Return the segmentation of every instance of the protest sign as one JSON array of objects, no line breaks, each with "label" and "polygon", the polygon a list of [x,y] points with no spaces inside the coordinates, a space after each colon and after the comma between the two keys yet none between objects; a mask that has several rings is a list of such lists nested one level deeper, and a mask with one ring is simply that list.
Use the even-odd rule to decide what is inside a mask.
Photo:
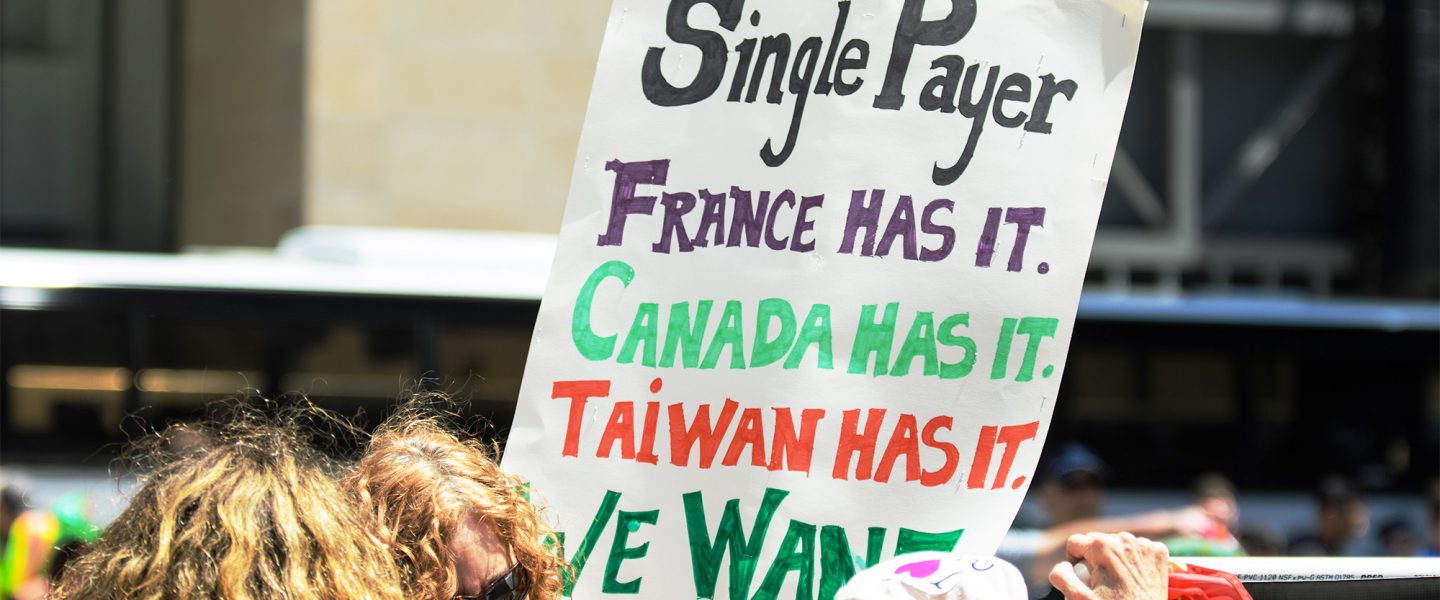
[{"label": "protest sign", "polygon": [[1006,532],[1033,474],[1054,406],[1086,266],[1132,75],[1144,7],[1141,0],[856,0],[850,1],[616,0],[608,23],[575,164],[555,262],[539,316],[503,465],[530,479],[556,515],[576,597],[828,598],[855,570],[908,550],[992,553]]}]

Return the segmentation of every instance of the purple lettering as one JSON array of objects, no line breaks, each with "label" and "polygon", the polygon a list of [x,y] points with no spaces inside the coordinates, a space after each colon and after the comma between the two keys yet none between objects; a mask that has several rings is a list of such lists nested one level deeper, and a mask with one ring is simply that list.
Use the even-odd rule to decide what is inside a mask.
[{"label": "purple lettering", "polygon": [[672,242],[672,235],[681,252],[691,252],[694,248],[692,241],[686,231],[683,220],[683,216],[689,213],[696,205],[695,196],[687,192],[667,193],[662,194],[661,204],[664,208],[661,237],[659,241],[652,245],[652,251],[660,253],[669,253]]},{"label": "purple lettering", "polygon": [[790,250],[797,252],[810,252],[814,250],[815,244],[813,239],[807,242],[802,242],[802,236],[814,229],[815,221],[807,214],[810,209],[822,206],[824,198],[823,194],[815,196],[806,196],[801,198],[797,212],[797,219],[794,230]]},{"label": "purple lettering", "polygon": [[975,266],[987,268],[991,266],[995,246],[998,236],[998,232],[1002,215],[1002,208],[995,207],[987,209],[987,219],[977,247]]},{"label": "purple lettering", "polygon": [[928,235],[940,235],[942,241],[937,249],[922,248],[919,257],[922,262],[936,262],[947,258],[954,247],[956,238],[955,231],[952,227],[935,223],[934,218],[936,212],[942,209],[953,214],[954,203],[947,199],[938,199],[929,203],[923,211],[921,223],[921,231]]},{"label": "purple lettering", "polygon": [[846,222],[844,237],[839,252],[850,254],[854,253],[855,236],[860,229],[865,229],[865,236],[862,245],[861,256],[872,256],[879,219],[880,211],[883,204],[884,190],[875,189],[870,191],[870,202],[865,201],[866,192],[862,190],[853,191]]},{"label": "purple lettering", "polygon": [[695,235],[692,241],[694,246],[705,247],[709,245],[710,233],[713,229],[713,242],[716,247],[723,246],[725,242],[724,227],[725,206],[726,196],[722,193],[713,193],[706,189],[702,189],[699,193],[704,202],[701,219]]},{"label": "purple lettering", "polygon": [[896,238],[903,238],[903,257],[908,260],[915,260],[917,256],[917,247],[913,203],[910,195],[901,195],[882,236],[875,254],[882,257],[888,255]]},{"label": "purple lettering", "polygon": [[612,194],[611,208],[606,232],[598,237],[597,246],[619,246],[622,242],[625,223],[628,214],[652,214],[656,198],[652,196],[635,196],[636,184],[664,184],[668,173],[669,159],[633,162],[628,163],[617,160],[606,161],[605,169],[617,173]]},{"label": "purple lettering", "polygon": [[1034,207],[1030,208],[1010,208],[1006,210],[1006,222],[1018,225],[1015,242],[1012,249],[1006,271],[1017,272],[1022,270],[1024,253],[1032,225],[1043,227],[1045,211],[1044,207]]},{"label": "purple lettering", "polygon": [[764,216],[769,198],[769,192],[763,192],[758,205],[752,206],[750,191],[731,186],[730,196],[735,202],[730,233],[727,246],[734,247],[741,245],[741,237],[743,233],[745,245],[752,247],[758,247],[762,236],[762,228],[764,224]]},{"label": "purple lettering", "polygon": [[[765,238],[766,246],[773,250],[784,250],[790,238],[776,238],[775,234],[776,216],[780,208],[785,205],[794,207],[796,203],[795,194],[788,189],[781,192],[770,206],[766,217]],[[762,193],[762,206],[763,198],[768,193]]]}]

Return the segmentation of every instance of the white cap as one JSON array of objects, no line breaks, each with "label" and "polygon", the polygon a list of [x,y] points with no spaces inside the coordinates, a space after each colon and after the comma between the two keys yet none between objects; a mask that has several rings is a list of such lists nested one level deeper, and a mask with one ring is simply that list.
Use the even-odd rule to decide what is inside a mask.
[{"label": "white cap", "polygon": [[957,600],[1029,600],[1024,580],[1016,567],[999,558],[964,556],[939,552],[919,552],[899,556],[876,565],[858,574],[836,593],[836,600],[899,600],[903,599],[926,600],[936,599]]}]

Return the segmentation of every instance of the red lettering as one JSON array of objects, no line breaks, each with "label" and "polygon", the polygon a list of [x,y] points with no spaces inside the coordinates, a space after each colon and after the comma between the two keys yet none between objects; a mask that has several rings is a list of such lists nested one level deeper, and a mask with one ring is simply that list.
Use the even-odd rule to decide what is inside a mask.
[{"label": "red lettering", "polygon": [[941,450],[945,456],[945,461],[941,468],[935,471],[925,471],[921,473],[920,482],[923,486],[934,487],[946,484],[955,473],[958,467],[960,453],[954,444],[937,440],[935,436],[938,430],[949,430],[953,425],[953,419],[947,415],[931,419],[922,430],[922,443],[929,447]]},{"label": "red lettering", "polygon": [[903,456],[906,460],[906,481],[913,481],[919,478],[920,474],[919,453],[916,416],[908,414],[901,414],[875,473],[874,480],[878,482],[887,482],[897,460]]},{"label": "red lettering", "polygon": [[752,464],[756,466],[765,466],[765,454],[762,412],[759,408],[745,408],[742,412],[734,434],[726,454],[722,461],[723,466],[735,466],[738,462],[740,454],[747,445],[751,448]]},{"label": "red lettering", "polygon": [[968,489],[980,489],[984,487],[985,479],[988,474],[990,462],[996,440],[998,428],[994,426],[982,426],[967,483]]},{"label": "red lettering", "polygon": [[1020,445],[1024,441],[1033,439],[1038,431],[1039,422],[1035,421],[1028,424],[1007,426],[1000,429],[998,441],[1006,446],[997,473],[991,489],[999,489],[1007,483],[1008,474]]},{"label": "red lettering", "polygon": [[580,430],[584,417],[585,406],[589,398],[601,398],[608,397],[611,383],[609,380],[582,380],[580,381],[555,381],[552,386],[552,399],[569,398],[571,402],[564,445],[562,451],[563,456],[578,456],[578,449]]},{"label": "red lettering", "polygon": [[597,451],[597,458],[608,458],[616,442],[621,442],[621,456],[625,459],[634,459],[635,455],[634,444],[634,403],[629,401],[616,402],[612,408],[612,412],[606,426]]},{"label": "red lettering", "polygon": [[651,401],[646,403],[645,422],[642,432],[641,446],[636,460],[653,465],[658,463],[658,458],[653,451],[660,410],[660,403]]},{"label": "red lettering", "polygon": [[789,471],[809,473],[817,424],[824,414],[824,409],[804,409],[801,414],[801,429],[797,437],[791,415],[791,409],[775,407],[776,424],[771,448],[772,454],[768,469],[772,471],[780,470],[782,459]]},{"label": "red lettering", "polygon": [[713,428],[709,418],[709,404],[704,404],[698,408],[694,422],[689,428],[685,427],[684,406],[679,403],[673,404],[668,407],[671,444],[671,463],[677,466],[687,466],[692,448],[698,440],[700,448],[700,467],[708,469],[711,465],[719,444],[738,407],[738,403],[727,397],[718,419]]},{"label": "red lettering", "polygon": [[832,474],[833,479],[847,480],[850,470],[850,463],[856,453],[861,454],[856,469],[856,479],[861,480],[870,479],[874,456],[874,449],[878,441],[878,436],[885,414],[885,409],[868,409],[867,420],[863,434],[858,432],[859,409],[843,411],[842,428]]}]

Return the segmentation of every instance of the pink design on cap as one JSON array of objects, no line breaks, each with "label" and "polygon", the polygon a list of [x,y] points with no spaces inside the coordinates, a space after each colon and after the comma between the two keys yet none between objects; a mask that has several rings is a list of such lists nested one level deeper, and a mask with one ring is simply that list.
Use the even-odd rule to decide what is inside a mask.
[{"label": "pink design on cap", "polygon": [[937,559],[928,560],[910,563],[903,565],[896,569],[895,574],[908,574],[911,578],[922,579],[931,575],[937,571],[941,561]]}]

